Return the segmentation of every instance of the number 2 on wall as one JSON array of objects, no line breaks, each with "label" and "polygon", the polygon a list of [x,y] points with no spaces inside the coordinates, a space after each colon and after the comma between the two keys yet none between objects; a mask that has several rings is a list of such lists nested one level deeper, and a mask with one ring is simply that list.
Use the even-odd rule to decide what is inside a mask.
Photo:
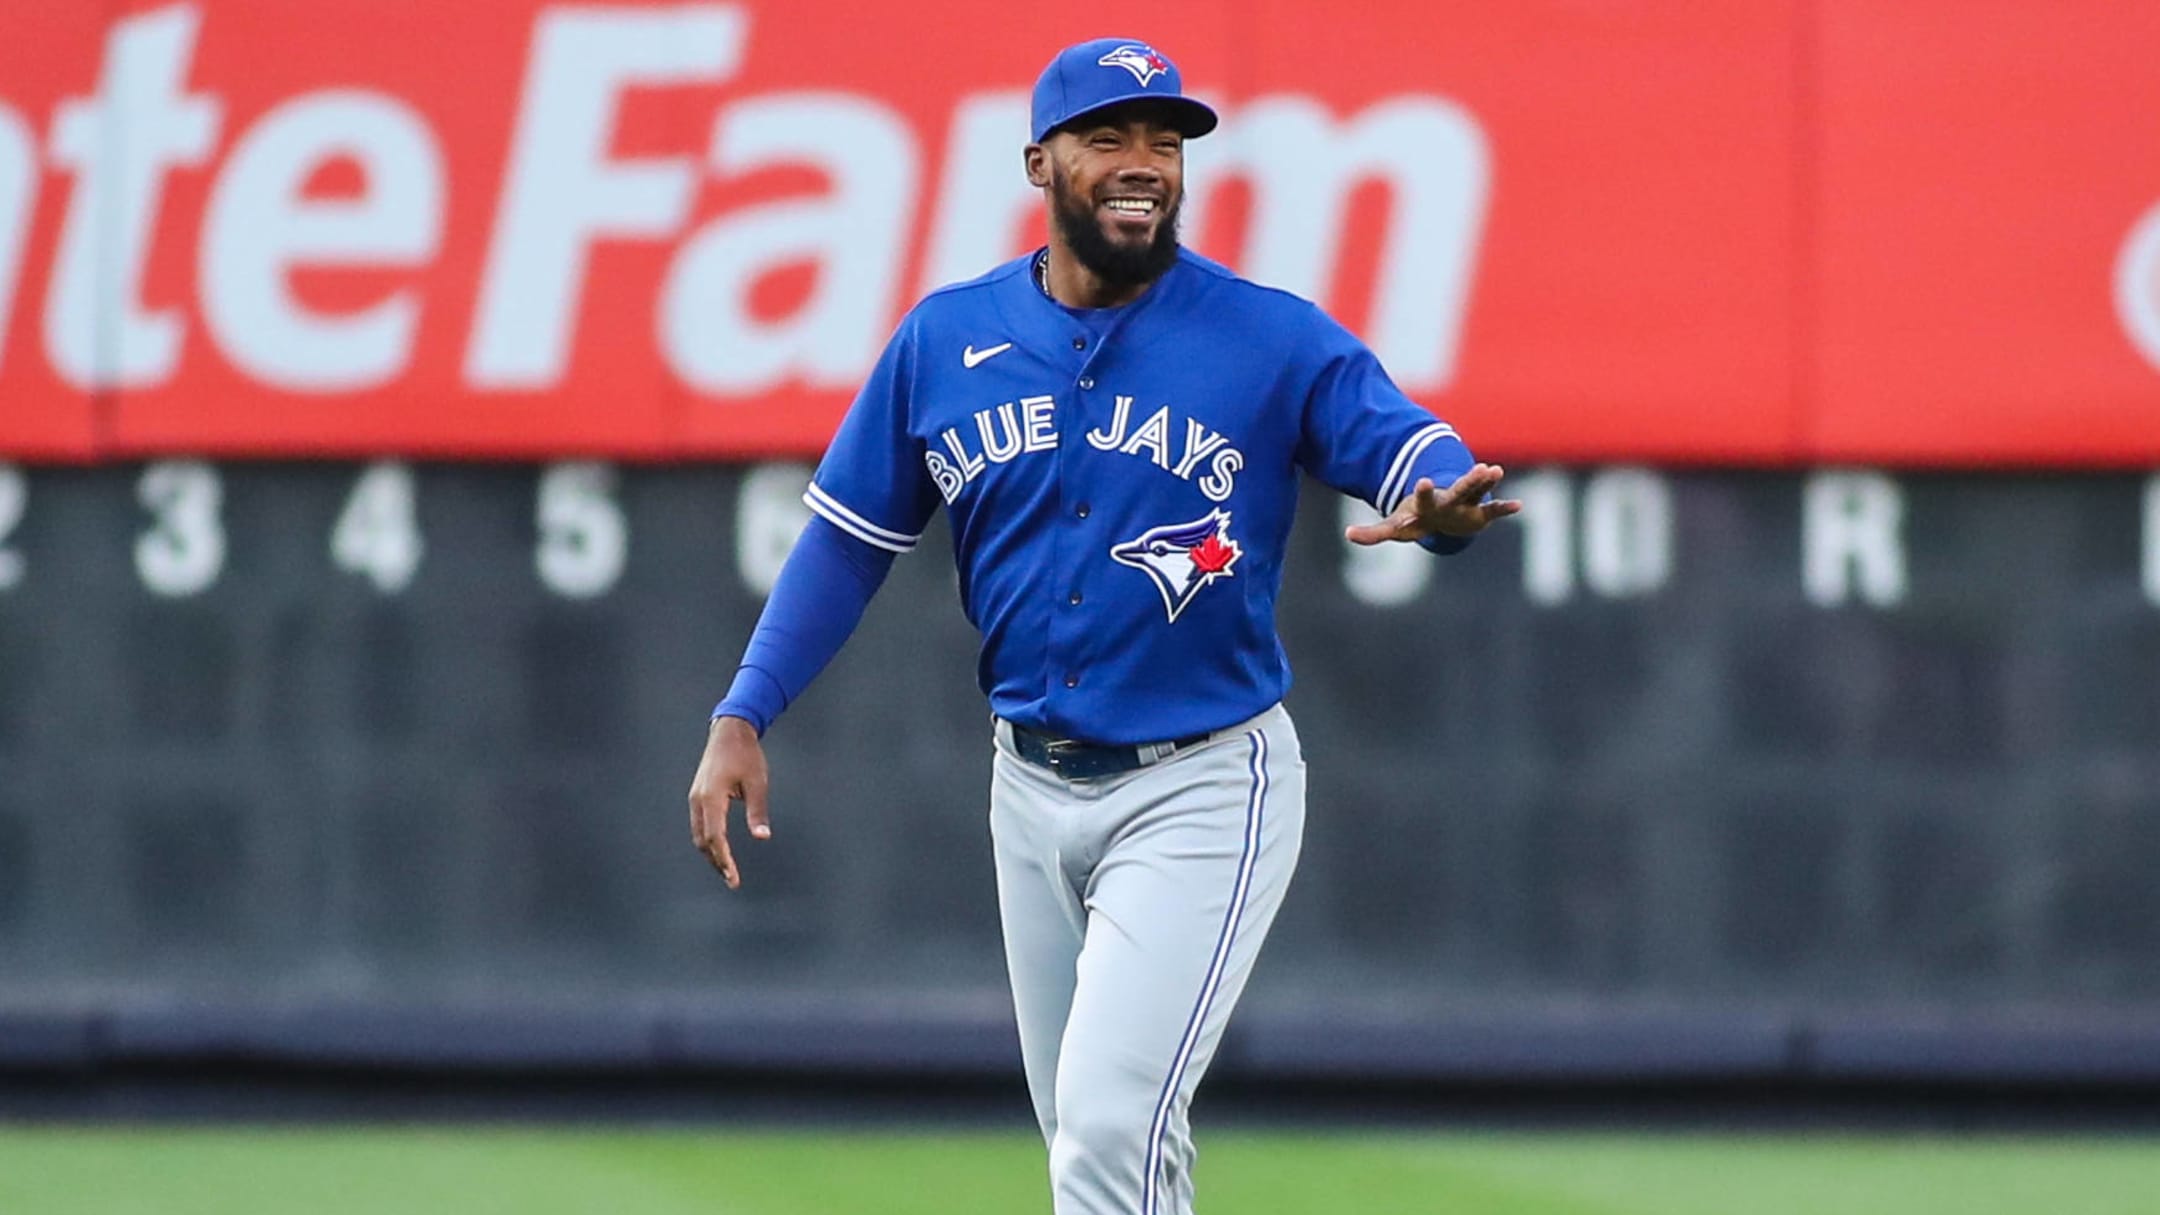
[{"label": "number 2 on wall", "polygon": [[23,555],[10,546],[9,542],[24,516],[28,497],[27,480],[19,468],[10,464],[0,464],[0,591],[10,590],[19,585],[24,578],[26,565]]}]

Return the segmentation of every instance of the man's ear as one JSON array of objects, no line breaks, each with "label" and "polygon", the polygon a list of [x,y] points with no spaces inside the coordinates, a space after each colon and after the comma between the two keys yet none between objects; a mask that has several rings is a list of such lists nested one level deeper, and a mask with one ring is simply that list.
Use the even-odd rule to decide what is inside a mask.
[{"label": "man's ear", "polygon": [[1032,143],[1025,146],[1023,152],[1024,166],[1026,177],[1030,185],[1036,188],[1046,188],[1052,183],[1049,168],[1049,153],[1043,145]]}]

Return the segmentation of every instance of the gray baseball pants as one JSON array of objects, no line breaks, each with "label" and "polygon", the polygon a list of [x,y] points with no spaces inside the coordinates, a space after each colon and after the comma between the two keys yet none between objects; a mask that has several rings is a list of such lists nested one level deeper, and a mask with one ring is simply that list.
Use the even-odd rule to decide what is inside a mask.
[{"label": "gray baseball pants", "polygon": [[1194,1153],[1186,1113],[1285,893],[1300,849],[1305,803],[1305,767],[1292,721],[1278,706],[1152,766],[1095,781],[1067,781],[1013,753],[1006,726],[998,724],[990,811],[1003,932],[1027,1080],[1046,1144],[1056,1215],[1190,1215]]}]

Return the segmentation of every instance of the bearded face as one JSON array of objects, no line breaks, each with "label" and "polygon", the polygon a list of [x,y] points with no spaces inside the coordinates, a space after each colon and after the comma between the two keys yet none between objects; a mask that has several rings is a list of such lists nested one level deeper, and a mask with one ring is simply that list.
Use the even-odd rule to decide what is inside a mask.
[{"label": "bearded face", "polygon": [[1178,249],[1178,220],[1183,191],[1170,195],[1163,182],[1129,182],[1109,177],[1095,182],[1092,191],[1076,185],[1059,163],[1051,163],[1052,217],[1061,238],[1084,266],[1113,291],[1145,285],[1159,278],[1175,263]]}]

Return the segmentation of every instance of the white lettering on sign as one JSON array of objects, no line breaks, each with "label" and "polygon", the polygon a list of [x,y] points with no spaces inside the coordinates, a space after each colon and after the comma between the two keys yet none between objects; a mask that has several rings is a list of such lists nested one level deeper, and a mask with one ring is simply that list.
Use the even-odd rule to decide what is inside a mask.
[{"label": "white lettering on sign", "polygon": [[[420,307],[416,292],[409,287],[349,316],[315,314],[293,296],[287,281],[293,269],[311,265],[411,266],[433,258],[441,235],[444,182],[441,154],[424,119],[400,101],[373,93],[337,91],[311,94],[280,106],[254,125],[233,150],[207,207],[200,270],[205,317],[220,346],[236,365],[283,389],[318,392],[364,389],[396,378],[408,362]],[[312,172],[339,157],[357,162],[367,186],[359,199],[309,200],[300,195]]]},{"label": "white lettering on sign", "polygon": [[2155,205],[2133,225],[2118,256],[2115,268],[2114,300],[2119,320],[2136,349],[2156,370],[2160,370],[2160,205]]},{"label": "white lettering on sign", "polygon": [[1020,253],[1022,225],[1043,207],[1041,192],[1028,183],[1015,154],[1015,133],[1029,130],[1029,95],[1023,91],[978,94],[962,100],[947,131],[945,167],[936,206],[931,208],[929,242],[919,289],[923,294],[949,283],[967,280]]},{"label": "white lettering on sign", "polygon": [[[1216,133],[1187,145],[1186,200],[1180,225],[1187,238],[1205,240],[1208,200],[1216,188],[1234,179],[1251,186],[1252,218],[1243,249],[1214,250],[1251,277],[1328,304],[1340,262],[1351,195],[1372,180],[1389,187],[1391,204],[1366,337],[1397,380],[1414,391],[1443,389],[1452,379],[1481,236],[1491,177],[1484,132],[1471,113],[1441,98],[1402,96],[1337,121],[1317,99],[1298,95],[1263,97],[1231,112]],[[1043,202],[1014,166],[1012,131],[1026,129],[1027,95],[1018,92],[977,95],[955,112],[920,288],[925,291],[973,276],[1014,255],[1024,224]],[[1280,157],[1284,145],[1318,150],[1317,159]]]},{"label": "white lettering on sign", "polygon": [[1802,535],[1804,589],[1809,601],[1820,607],[1838,607],[1856,598],[1870,606],[1887,607],[1902,603],[1907,591],[1907,561],[1903,535],[1904,497],[1900,485],[1889,477],[1872,471],[1839,470],[1814,473],[1803,490]]},{"label": "white lettering on sign", "polygon": [[17,282],[38,184],[35,139],[14,111],[0,104],[0,360],[4,360],[5,347]]},{"label": "white lettering on sign", "polygon": [[[747,396],[774,388],[793,377],[819,387],[850,387],[875,360],[889,331],[889,311],[905,254],[919,158],[910,130],[897,116],[875,102],[843,95],[805,94],[748,101],[731,108],[716,122],[710,156],[713,169],[724,176],[795,163],[816,168],[834,184],[829,197],[787,199],[728,214],[704,227],[686,243],[662,290],[661,330],[669,363],[683,379],[704,392]],[[772,270],[804,262],[816,265],[816,280],[810,300],[783,321],[763,322],[751,313],[751,287]]]},{"label": "white lettering on sign", "polygon": [[475,388],[542,389],[560,380],[566,367],[592,244],[603,238],[656,240],[673,236],[687,219],[696,177],[688,155],[614,161],[609,155],[621,93],[629,87],[721,82],[735,71],[747,36],[743,14],[731,6],[689,6],[648,10],[579,8],[546,11],[537,21],[518,126],[502,190],[465,370]]},{"label": "white lettering on sign", "polygon": [[[1365,180],[1385,182],[1392,197],[1366,339],[1397,380],[1412,390],[1438,390],[1452,381],[1491,178],[1484,133],[1468,110],[1436,97],[1400,97],[1377,104],[1346,120],[1334,121],[1319,101],[1294,95],[1261,99],[1237,110],[1216,134],[1189,146],[1187,224],[1201,232],[1208,189],[1233,176],[1252,184],[1251,229],[1238,264],[1245,275],[1326,303],[1339,265],[1350,195]],[[1283,148],[1301,149],[1298,156],[1283,156]]]},{"label": "white lettering on sign", "polygon": [[[1014,255],[1042,208],[1016,156],[1026,123],[1027,94],[1009,85],[960,96],[926,127],[914,104],[863,91],[722,91],[752,59],[752,6],[736,3],[558,5],[537,10],[507,122],[442,126],[441,97],[400,96],[341,76],[313,89],[248,103],[249,119],[234,131],[216,86],[192,80],[198,62],[232,64],[247,32],[219,5],[174,3],[116,18],[106,27],[96,77],[54,104],[44,147],[29,115],[0,103],[0,335],[42,299],[40,352],[59,382],[82,392],[155,389],[198,375],[206,363],[184,350],[195,311],[225,369],[270,391],[325,395],[410,387],[432,395],[528,394],[559,389],[586,343],[609,342],[613,363],[658,362],[659,378],[721,400],[850,387],[867,371],[914,289],[971,277]],[[1376,255],[1367,337],[1406,389],[1435,392],[1452,380],[1491,177],[1484,134],[1473,115],[1438,96],[1397,96],[1339,115],[1318,95],[1278,92],[1245,99],[1218,136],[1193,144],[1185,231],[1205,249],[1207,198],[1219,182],[1250,188],[1243,246],[1220,253],[1254,277],[1335,304],[1353,196],[1370,184],[1387,192]],[[825,184],[781,198],[728,207],[724,194],[736,180],[799,167]],[[591,268],[625,245],[639,245],[634,280],[610,284],[607,316],[587,316]],[[779,271],[810,268],[812,288],[780,317],[754,306],[757,289]],[[365,273],[368,292],[335,307],[302,290],[322,271]],[[1179,473],[1224,494],[1243,459],[1225,448]],[[1178,428],[1157,436],[1141,415],[1134,455],[1177,462]],[[54,224],[36,222],[47,171],[65,195]],[[623,130],[626,111],[672,105],[672,120]],[[360,184],[337,193],[315,187],[327,167],[356,171]],[[438,350],[450,383],[410,383]],[[477,194],[486,225],[463,231],[449,217],[471,212]],[[1272,154],[1283,145],[1321,150],[1302,160]],[[198,56],[199,40],[234,40]],[[901,279],[919,254],[921,282]],[[460,107],[491,100],[448,93]]]},{"label": "white lettering on sign", "polygon": [[178,5],[116,22],[108,41],[97,95],[60,102],[52,124],[51,156],[76,177],[49,286],[45,318],[46,349],[55,369],[78,389],[148,386],[169,378],[178,363],[183,325],[177,308],[146,310],[139,299],[143,272],[160,209],[167,170],[205,161],[221,122],[219,102],[183,92],[199,20],[194,8]]}]

